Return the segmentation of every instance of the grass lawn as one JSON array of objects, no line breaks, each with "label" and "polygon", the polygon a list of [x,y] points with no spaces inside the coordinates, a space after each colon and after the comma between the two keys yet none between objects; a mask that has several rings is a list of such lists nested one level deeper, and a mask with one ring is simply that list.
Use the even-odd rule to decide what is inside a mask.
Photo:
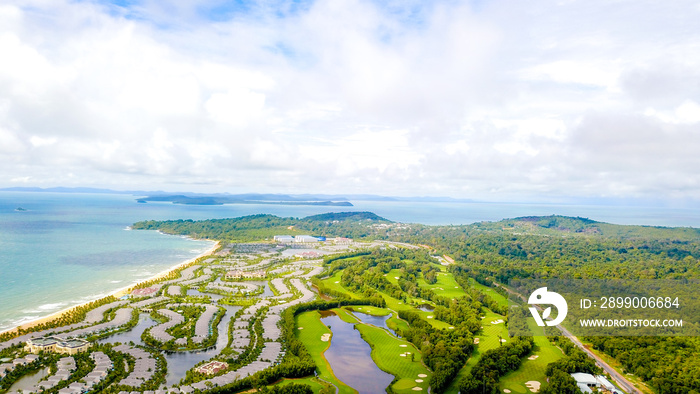
[{"label": "grass lawn", "polygon": [[499,346],[499,335],[504,339],[508,340],[508,331],[504,323],[491,324],[493,321],[504,320],[504,316],[488,311],[482,321],[482,326],[485,328],[481,330],[474,336],[479,339],[479,343],[464,367],[460,370],[456,378],[449,387],[446,393],[455,394],[459,392],[458,387],[458,383],[464,375],[470,371],[480,358],[481,354],[486,351],[495,348]]},{"label": "grass lawn", "polygon": [[344,288],[340,283],[343,270],[337,272],[332,276],[323,280],[322,279],[322,283],[329,289],[345,294],[351,298],[360,298],[360,297]]},{"label": "grass lawn", "polygon": [[508,306],[508,299],[504,296],[496,291],[495,289],[481,284],[475,281],[474,279],[470,278],[469,281],[471,286],[490,296],[492,298],[501,306]]},{"label": "grass lawn", "polygon": [[348,309],[363,313],[374,316],[386,316],[392,312],[385,308],[380,308],[372,306],[366,305],[362,305],[360,306],[343,307],[344,309]]},{"label": "grass lawn", "polygon": [[417,282],[420,288],[428,288],[434,291],[437,295],[449,298],[458,298],[466,295],[465,291],[455,281],[452,273],[442,272],[437,275],[437,280],[436,284],[428,284],[423,278],[419,278]]},{"label": "grass lawn", "polygon": [[522,393],[520,394],[530,393],[530,390],[525,386],[525,382],[530,381],[538,381],[544,385],[546,381],[545,370],[547,365],[565,356],[561,350],[550,343],[546,336],[534,336],[535,346],[530,356],[537,356],[536,360],[524,359],[519,369],[509,373],[502,377],[500,381],[500,390],[509,389],[513,393]]},{"label": "grass lawn", "polygon": [[[408,310],[413,310],[417,312],[423,316],[433,327],[440,329],[449,329],[450,324],[440,321],[435,320],[432,316],[435,314],[431,312],[423,311],[419,310],[411,305],[408,305],[397,299],[392,297],[385,293],[379,292],[380,295],[385,299],[387,308],[395,311]],[[414,302],[420,304],[429,303],[428,301],[419,299],[414,299]]]},{"label": "grass lawn", "polygon": [[[425,367],[421,361],[421,353],[409,342],[398,338],[392,335],[383,329],[364,324],[358,324],[357,327],[364,340],[369,343],[372,348],[371,354],[372,358],[380,369],[397,377],[399,379],[391,386],[395,393],[406,393],[413,392],[413,387],[420,387],[427,392],[429,379],[432,373]],[[401,354],[406,354],[406,351],[412,353],[414,358],[412,362],[411,355],[401,356]],[[419,377],[418,374],[424,374],[428,377]],[[416,380],[422,380],[422,382],[416,382]]]},{"label": "grass lawn", "polygon": [[325,342],[320,339],[323,334],[331,334],[330,329],[320,321],[320,315],[318,311],[309,311],[299,314],[296,318],[296,326],[301,329],[297,329],[297,336],[304,344],[311,355],[318,368],[318,374],[322,379],[331,383],[339,388],[339,393],[356,393],[356,391],[339,380],[334,374],[328,362],[323,355],[325,351],[330,345],[330,341]]},{"label": "grass lawn", "polygon": [[336,390],[334,386],[316,377],[304,377],[306,378],[293,379],[289,379],[285,378],[271,386],[285,386],[289,385],[293,383],[298,384],[305,384],[310,385],[314,393],[322,393],[335,394]]},{"label": "grass lawn", "polygon": [[395,285],[398,285],[398,279],[401,275],[401,273],[402,273],[400,269],[392,269],[386,276],[387,280],[391,283]]}]

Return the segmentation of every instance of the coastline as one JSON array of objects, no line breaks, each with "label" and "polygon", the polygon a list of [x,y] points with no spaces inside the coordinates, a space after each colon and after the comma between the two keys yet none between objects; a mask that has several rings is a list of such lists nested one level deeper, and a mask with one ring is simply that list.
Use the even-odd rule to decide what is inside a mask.
[{"label": "coastline", "polygon": [[0,331],[0,335],[17,331],[21,329],[25,330],[41,324],[50,322],[59,318],[72,310],[106,297],[112,296],[118,299],[119,298],[130,293],[133,289],[141,284],[152,281],[164,278],[173,272],[192,264],[197,260],[204,257],[212,255],[220,246],[220,241],[210,241],[215,243],[211,247],[197,256],[179,263],[148,278],[115,290],[104,296],[78,304],[69,307],[64,309],[22,324],[12,328]]}]

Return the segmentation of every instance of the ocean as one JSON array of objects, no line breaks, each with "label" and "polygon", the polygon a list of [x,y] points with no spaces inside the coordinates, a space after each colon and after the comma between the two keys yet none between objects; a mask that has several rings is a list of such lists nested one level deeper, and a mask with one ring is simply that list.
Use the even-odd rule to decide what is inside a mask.
[{"label": "ocean", "polygon": [[213,206],[178,205],[168,203],[136,203],[135,196],[114,194],[87,194],[0,192],[0,331],[5,330],[74,305],[93,300],[145,279],[204,252],[212,246],[212,242],[195,240],[148,231],[129,230],[128,226],[139,220],[195,219],[222,218],[264,213],[287,217],[300,217],[329,212],[354,211],[370,211],[393,221],[428,224],[468,224],[481,221],[492,221],[520,216],[555,214],[586,217],[595,220],[621,224],[700,227],[700,209],[546,204],[355,201],[353,207],[261,205],[235,205]]}]

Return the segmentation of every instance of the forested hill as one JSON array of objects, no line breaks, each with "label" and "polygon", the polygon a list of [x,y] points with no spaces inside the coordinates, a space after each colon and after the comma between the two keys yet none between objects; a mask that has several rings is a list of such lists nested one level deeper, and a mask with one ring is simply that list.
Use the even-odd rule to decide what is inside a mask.
[{"label": "forested hill", "polygon": [[303,218],[284,218],[272,215],[262,214],[227,219],[151,221],[136,222],[132,228],[159,230],[169,234],[186,235],[197,238],[236,241],[257,241],[281,234],[297,235],[302,234],[332,237],[338,236],[369,240],[382,239],[431,245],[437,247],[463,242],[468,238],[480,236],[500,237],[547,236],[558,238],[595,238],[614,239],[620,242],[638,241],[698,243],[700,239],[700,229],[685,227],[665,227],[611,224],[580,217],[550,216],[532,216],[507,219],[496,222],[482,222],[466,225],[434,226],[396,223],[370,212],[336,212],[310,216]]},{"label": "forested hill", "polygon": [[197,238],[239,242],[260,241],[271,238],[275,235],[300,235],[304,234],[330,237],[339,236],[364,239],[376,236],[374,229],[383,227],[392,223],[388,220],[370,212],[342,212],[317,215],[301,218],[284,218],[267,214],[262,214],[226,219],[215,219],[196,221],[190,220],[144,221],[135,223],[131,228],[135,229],[158,230],[168,234],[185,235]]},{"label": "forested hill", "polygon": [[600,235],[608,237],[623,238],[675,239],[680,240],[700,240],[700,229],[691,228],[627,225],[619,225],[595,221],[587,218],[551,215],[553,216],[532,216],[507,219],[497,222],[484,222],[472,225],[477,228],[490,230],[545,235]]}]

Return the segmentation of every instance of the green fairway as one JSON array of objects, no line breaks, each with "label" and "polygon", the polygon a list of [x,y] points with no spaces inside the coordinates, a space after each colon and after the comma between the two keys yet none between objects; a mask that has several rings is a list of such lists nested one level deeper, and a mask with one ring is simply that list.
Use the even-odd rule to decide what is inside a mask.
[{"label": "green fairway", "polygon": [[340,283],[343,270],[337,272],[332,276],[321,281],[328,289],[344,294],[351,298],[360,298],[360,297],[344,288]]},{"label": "green fairway", "polygon": [[498,340],[503,339],[508,340],[508,331],[504,323],[492,323],[500,320],[504,320],[503,316],[487,310],[486,316],[481,321],[484,328],[477,332],[475,336],[479,341],[475,350],[465,365],[460,371],[455,379],[449,387],[446,393],[455,394],[459,392],[458,388],[458,384],[462,377],[468,373],[478,361],[482,353],[488,350],[496,348],[500,345]]},{"label": "green fairway", "polygon": [[356,391],[339,380],[334,374],[328,362],[323,355],[330,345],[330,341],[322,341],[321,338],[324,334],[332,334],[329,328],[321,322],[319,311],[311,311],[299,314],[296,318],[297,336],[304,344],[311,355],[318,368],[319,377],[339,388],[339,393],[356,393]]},{"label": "green fairway", "polygon": [[380,308],[372,306],[367,305],[347,307],[344,308],[352,311],[356,311],[374,316],[385,316],[391,313],[388,309],[384,308]]},{"label": "green fairway", "polygon": [[387,280],[391,283],[395,285],[398,285],[398,278],[402,275],[402,271],[399,269],[392,269],[386,276]]},{"label": "green fairway", "polygon": [[[408,393],[414,391],[413,388],[420,387],[427,392],[430,377],[432,373],[422,364],[420,352],[411,343],[394,336],[383,329],[365,324],[358,324],[356,327],[360,332],[364,340],[369,343],[372,348],[371,354],[372,358],[380,369],[397,377],[399,379],[391,386],[395,393]],[[419,377],[419,375],[427,375],[423,377]],[[421,383],[416,381],[421,379]]]},{"label": "green fairway", "polygon": [[310,385],[314,393],[333,394],[337,391],[334,386],[316,377],[304,377],[306,378],[290,379],[285,378],[271,386],[286,386],[292,384],[305,384]]},{"label": "green fairway", "polygon": [[504,306],[508,306],[508,299],[504,296],[496,291],[496,289],[486,286],[477,282],[473,279],[469,278],[470,286],[480,291],[494,299],[499,305]]},{"label": "green fairway", "polygon": [[548,364],[564,357],[562,351],[550,343],[546,337],[542,336],[534,336],[535,346],[530,356],[523,361],[519,369],[509,373],[502,377],[500,383],[500,390],[507,389],[514,393],[528,393],[531,391],[525,386],[525,382],[532,381],[537,381],[543,384],[546,382],[545,369]]},{"label": "green fairway", "polygon": [[434,284],[429,284],[422,278],[418,279],[417,283],[422,288],[426,288],[430,289],[438,295],[449,298],[458,298],[466,295],[465,291],[457,283],[451,273],[442,272],[437,275],[437,282]]}]

